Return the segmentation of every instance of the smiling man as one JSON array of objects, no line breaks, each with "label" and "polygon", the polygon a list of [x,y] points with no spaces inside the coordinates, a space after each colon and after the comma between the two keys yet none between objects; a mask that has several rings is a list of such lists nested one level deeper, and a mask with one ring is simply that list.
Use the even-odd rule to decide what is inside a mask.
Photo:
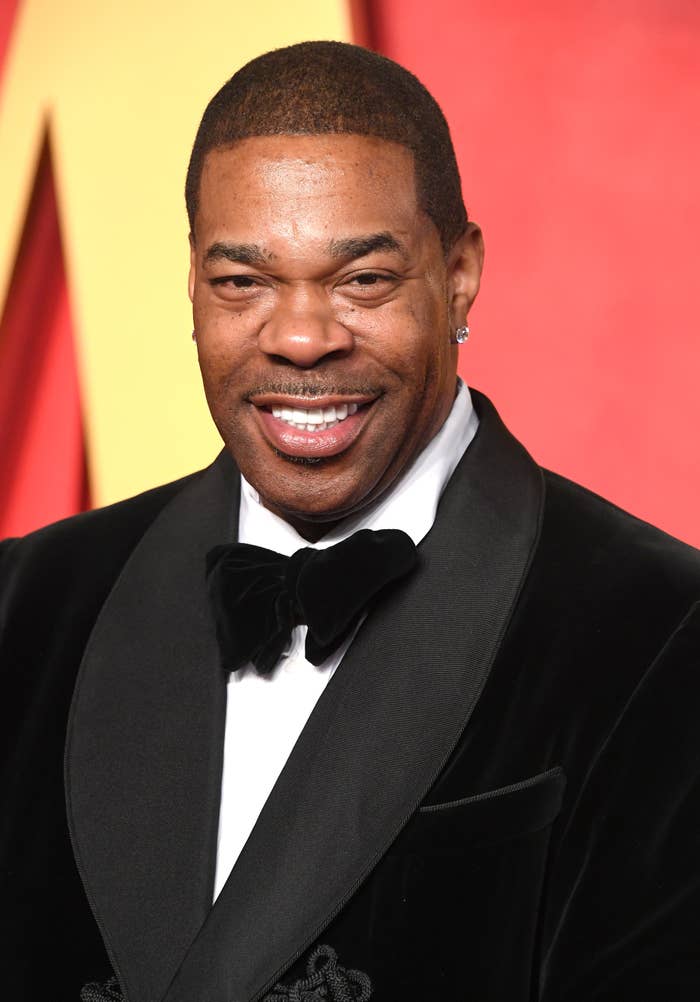
[{"label": "smiling man", "polygon": [[434,101],[416,79],[392,62],[357,47],[316,41],[269,53],[242,68],[211,101],[199,128],[187,175],[194,333],[207,401],[226,448],[209,469],[120,504],[3,544],[0,655],[5,683],[3,822],[3,987],[11,999],[99,1002],[313,1002],[478,1000],[482,1002],[696,1002],[700,991],[700,925],[699,554],[536,464],[502,424],[489,401],[457,380],[457,355],[481,278],[481,231],[467,219],[447,125]]},{"label": "smiling man", "polygon": [[192,222],[192,260],[190,287],[200,361],[210,412],[246,480],[255,486],[266,506],[294,525],[307,540],[320,537],[338,520],[358,510],[386,491],[442,427],[453,404],[456,382],[456,350],[449,333],[464,324],[479,283],[483,248],[478,228],[468,222],[445,254],[436,225],[418,203],[413,154],[400,143],[365,135],[335,134],[254,136],[209,152],[203,165]]}]

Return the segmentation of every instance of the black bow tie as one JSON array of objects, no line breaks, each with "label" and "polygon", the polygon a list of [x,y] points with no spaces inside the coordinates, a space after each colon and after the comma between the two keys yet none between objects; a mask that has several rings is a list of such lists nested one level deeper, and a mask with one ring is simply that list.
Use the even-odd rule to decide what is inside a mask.
[{"label": "black bow tie", "polygon": [[307,624],[306,658],[316,665],[321,664],[345,639],[360,615],[387,585],[406,575],[417,563],[416,548],[409,536],[400,530],[373,531],[364,529],[328,549],[303,548],[289,558],[259,546],[237,543],[215,547],[207,554],[207,575],[223,666],[228,671],[235,671],[251,661],[263,675],[273,669],[289,642],[294,626]]}]

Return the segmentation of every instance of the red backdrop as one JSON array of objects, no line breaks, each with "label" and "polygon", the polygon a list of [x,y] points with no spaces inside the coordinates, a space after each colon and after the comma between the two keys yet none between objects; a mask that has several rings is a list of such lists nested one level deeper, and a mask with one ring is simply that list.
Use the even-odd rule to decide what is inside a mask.
[{"label": "red backdrop", "polygon": [[[77,366],[52,161],[47,135],[38,163],[33,190],[4,309],[0,316],[0,537],[22,534],[47,523],[87,508],[89,500]],[[21,0],[0,0],[0,87],[4,60]]]},{"label": "red backdrop", "polygon": [[437,97],[453,130],[469,214],[483,225],[487,250],[483,288],[473,314],[473,338],[462,352],[462,375],[493,396],[509,424],[540,461],[582,482],[643,517],[700,546],[700,459],[696,442],[700,423],[700,353],[696,301],[700,207],[700,6],[692,0],[618,0],[614,3],[551,0],[534,6],[513,0],[379,0],[366,6],[365,27],[373,47],[411,68]]},{"label": "red backdrop", "polygon": [[[354,0],[357,37],[412,69],[436,95],[451,122],[469,211],[483,226],[488,250],[484,286],[472,318],[473,337],[462,351],[462,375],[492,395],[505,418],[539,461],[578,480],[681,537],[700,545],[700,461],[695,440],[700,422],[700,397],[696,388],[700,364],[695,303],[700,163],[700,7],[692,0],[573,0],[526,5],[520,0]],[[78,386],[49,149],[44,154],[0,334],[0,467],[4,484],[0,496],[0,534],[19,532],[79,508],[87,499]],[[0,2],[0,71],[16,2]],[[54,267],[36,271],[42,259]],[[42,276],[38,299],[35,277]]]},{"label": "red backdrop", "polygon": [[4,313],[0,321],[0,454],[3,472],[0,481],[0,535],[17,535],[88,507],[88,493],[79,388],[67,283],[62,250],[52,163],[47,139],[40,158],[35,183]]}]

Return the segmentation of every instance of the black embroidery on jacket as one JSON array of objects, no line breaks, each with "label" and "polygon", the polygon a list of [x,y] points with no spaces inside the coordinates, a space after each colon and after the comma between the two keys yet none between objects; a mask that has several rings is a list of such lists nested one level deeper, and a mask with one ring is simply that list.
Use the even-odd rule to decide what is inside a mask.
[{"label": "black embroidery on jacket", "polygon": [[[356,970],[348,970],[339,965],[335,951],[329,946],[320,946],[310,955],[307,965],[307,977],[298,980],[288,987],[277,983],[262,1002],[368,1002],[373,992],[370,978],[363,972]],[[125,1002],[115,976],[102,984],[94,982],[86,984],[80,991],[80,1002]]]},{"label": "black embroidery on jacket", "polygon": [[125,1002],[116,977],[112,977],[103,984],[94,982],[86,984],[81,990],[80,995],[80,1002]]},{"label": "black embroidery on jacket", "polygon": [[319,946],[310,956],[307,965],[307,977],[299,980],[288,986],[276,984],[262,1002],[368,1002],[373,991],[369,975],[357,970],[348,970],[339,965],[335,951],[329,946]]}]

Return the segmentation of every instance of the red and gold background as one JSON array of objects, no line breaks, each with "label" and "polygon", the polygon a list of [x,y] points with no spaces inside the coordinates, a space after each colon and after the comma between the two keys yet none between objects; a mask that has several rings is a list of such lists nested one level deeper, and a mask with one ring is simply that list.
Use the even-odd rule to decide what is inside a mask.
[{"label": "red and gold background", "polygon": [[238,66],[260,52],[309,37],[360,41],[400,61],[420,77],[441,103],[453,130],[468,211],[484,227],[487,255],[484,283],[471,317],[473,336],[461,352],[461,375],[493,397],[510,426],[539,460],[680,537],[700,546],[700,419],[698,311],[700,207],[700,6],[691,0],[546,0],[534,6],[517,0],[296,0],[263,0],[255,5],[216,1],[128,0],[105,6],[82,0],[0,0],[0,535],[17,534],[91,505],[108,503],[205,465],[220,447],[199,388],[186,292],[187,226],[182,193],[185,167],[198,119],[208,98]]}]

